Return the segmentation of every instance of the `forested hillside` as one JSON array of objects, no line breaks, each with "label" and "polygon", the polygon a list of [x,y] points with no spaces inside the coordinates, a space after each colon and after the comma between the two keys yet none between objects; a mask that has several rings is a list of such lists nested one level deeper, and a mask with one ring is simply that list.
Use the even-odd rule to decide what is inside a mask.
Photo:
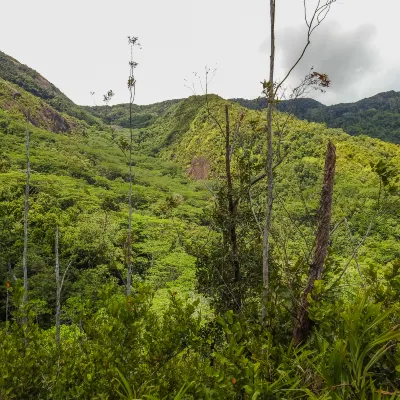
[{"label": "forested hillside", "polygon": [[58,111],[63,112],[92,124],[96,123],[96,119],[91,114],[86,112],[83,108],[75,104],[63,93],[51,83],[37,72],[27,66],[20,63],[13,58],[0,51],[0,78],[15,84],[37,97],[43,100]]},{"label": "forested hillside", "polygon": [[[391,91],[380,93],[371,97],[363,99],[354,103],[345,103],[326,106],[312,99],[305,98],[301,98],[293,100],[283,100],[277,105],[277,109],[283,112],[290,112],[300,119],[304,119],[309,121],[325,123],[328,127],[337,128],[341,128],[347,133],[351,135],[364,135],[390,142],[400,144],[400,92]],[[265,98],[255,99],[257,100],[231,99],[250,109],[259,110],[265,109],[267,103]]]},{"label": "forested hillside", "polygon": [[[109,106],[105,105],[101,106],[86,106],[85,108],[88,112],[101,119],[107,124],[121,126],[129,129],[129,124],[130,120],[129,115],[129,104],[118,104],[120,105]],[[150,125],[172,105],[182,101],[180,100],[169,100],[149,105],[134,105],[133,110],[135,118],[134,118],[132,127],[137,128],[144,128]]]},{"label": "forested hillside", "polygon": [[[131,125],[128,105],[79,107],[38,74],[0,52],[0,252],[0,399],[44,398],[53,399],[365,399],[397,398],[400,384],[399,310],[400,290],[400,146],[365,136],[351,136],[341,129],[331,129],[322,124],[303,121],[286,112],[273,110],[274,182],[274,210],[271,223],[269,292],[267,302],[259,301],[265,282],[262,275],[267,181],[266,113],[246,102],[229,101],[215,95],[197,96],[145,106],[134,106]],[[354,109],[368,114],[375,104],[378,122],[387,111],[384,96]],[[312,277],[324,228],[326,248],[320,275]],[[305,98],[300,117],[314,111],[332,109]],[[305,309],[309,318],[307,332],[301,340],[295,335]],[[132,196],[132,241],[129,240],[130,191]],[[132,286],[127,285],[127,263],[133,266]],[[321,212],[328,206],[329,219],[322,224]],[[330,184],[333,194],[330,200],[323,196]],[[134,174],[130,190],[130,165]],[[27,266],[27,281],[22,267]]]}]

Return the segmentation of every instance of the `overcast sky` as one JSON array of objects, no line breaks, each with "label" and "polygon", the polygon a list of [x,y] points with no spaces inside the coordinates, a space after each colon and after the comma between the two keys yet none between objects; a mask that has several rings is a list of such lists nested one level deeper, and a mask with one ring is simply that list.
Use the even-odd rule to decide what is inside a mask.
[{"label": "overcast sky", "polygon": [[[67,0],[4,0],[1,5],[0,50],[38,71],[78,104],[102,104],[102,94],[111,88],[115,93],[113,104],[129,101],[129,95],[126,85],[129,68],[129,48],[126,36],[138,36],[142,47],[135,50],[137,87],[136,104],[147,104],[169,99],[187,97],[193,93],[184,84],[191,86],[194,81],[196,94],[201,94],[202,90],[193,72],[204,78],[205,65],[218,69],[209,89],[225,98],[239,97],[257,98],[261,90],[260,81],[268,76],[269,60],[269,0],[263,0]],[[400,54],[397,50],[397,31],[400,0],[380,0],[379,4],[372,0],[338,0],[321,26],[314,32],[309,49],[303,61],[294,72],[290,82],[293,86],[313,65],[316,71],[328,74],[332,81],[331,88],[323,95],[316,94],[312,96],[325,104],[356,101],[383,91],[400,90]],[[281,77],[299,53],[305,38],[305,27],[302,0],[277,0],[277,76]],[[310,10],[317,0],[307,0]],[[95,92],[94,98],[89,94]]]}]

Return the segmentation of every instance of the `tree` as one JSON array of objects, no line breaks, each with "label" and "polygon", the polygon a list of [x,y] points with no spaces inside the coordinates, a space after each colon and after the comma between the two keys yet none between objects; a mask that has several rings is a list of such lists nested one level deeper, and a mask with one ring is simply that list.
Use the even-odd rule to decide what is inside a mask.
[{"label": "tree", "polygon": [[[267,153],[265,169],[267,180],[267,203],[263,233],[263,281],[262,304],[262,323],[265,324],[267,315],[267,305],[269,294],[269,286],[270,264],[269,260],[271,223],[273,209],[274,191],[274,167],[275,157],[272,138],[273,134],[272,120],[278,92],[303,57],[310,43],[310,39],[313,32],[322,22],[326,18],[331,6],[337,0],[325,0],[321,6],[321,0],[319,0],[309,22],[307,14],[306,0],[304,0],[304,11],[305,21],[308,29],[307,32],[306,43],[300,55],[283,79],[279,82],[274,82],[275,64],[275,0],[270,0],[270,58],[269,81],[263,83],[263,91],[267,98],[268,103],[267,114],[266,140],[267,144]],[[313,76],[320,79],[323,84],[326,80],[328,86],[329,82],[326,75],[314,72]]]},{"label": "tree", "polygon": [[134,69],[137,67],[138,63],[133,60],[133,50],[135,46],[140,46],[137,37],[132,37],[128,36],[128,41],[131,52],[131,56],[129,64],[130,67],[130,71],[127,85],[130,93],[129,112],[130,139],[129,144],[129,208],[128,227],[127,250],[127,295],[129,296],[131,292],[132,272],[132,212],[133,214],[132,197],[133,171],[132,166],[133,138],[132,117],[133,105],[136,93],[136,80],[134,74]]},{"label": "tree", "polygon": [[321,279],[328,248],[330,236],[330,225],[332,210],[332,203],[334,180],[336,161],[336,148],[329,140],[326,154],[324,172],[324,177],[320,200],[319,219],[314,253],[310,268],[309,276],[306,287],[304,291],[298,307],[296,321],[293,336],[294,342],[298,344],[304,341],[308,336],[310,328],[310,319],[308,313],[309,296],[311,295],[315,285],[315,281]]},{"label": "tree", "polygon": [[[105,104],[105,119],[107,119],[109,108],[109,104],[112,99],[114,95],[114,92],[111,90],[110,90],[106,93],[108,94],[103,95],[103,101]],[[93,93],[92,91],[91,93]]]}]

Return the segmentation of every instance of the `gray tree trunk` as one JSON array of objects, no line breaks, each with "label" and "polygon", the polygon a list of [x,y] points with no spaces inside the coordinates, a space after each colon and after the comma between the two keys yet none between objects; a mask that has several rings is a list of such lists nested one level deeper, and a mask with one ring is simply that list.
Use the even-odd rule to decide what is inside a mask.
[{"label": "gray tree trunk", "polygon": [[265,326],[267,315],[267,303],[269,295],[269,278],[270,272],[269,257],[270,243],[269,243],[273,202],[274,179],[273,172],[273,157],[274,157],[272,141],[272,116],[274,104],[274,99],[275,95],[274,90],[274,74],[275,52],[275,0],[270,0],[270,14],[271,36],[270,45],[271,43],[270,58],[269,81],[267,120],[267,133],[266,137],[267,145],[267,158],[266,162],[267,184],[267,205],[263,236],[263,281],[262,304],[262,322]]}]

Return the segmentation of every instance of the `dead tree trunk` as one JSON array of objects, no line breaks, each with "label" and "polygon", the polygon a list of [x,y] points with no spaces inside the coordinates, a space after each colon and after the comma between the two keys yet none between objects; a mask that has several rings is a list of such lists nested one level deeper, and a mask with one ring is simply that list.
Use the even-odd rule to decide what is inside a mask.
[{"label": "dead tree trunk", "polygon": [[228,104],[225,107],[226,130],[225,139],[225,161],[227,185],[228,215],[228,226],[232,261],[234,273],[234,282],[235,286],[234,290],[235,296],[235,307],[237,311],[241,308],[240,276],[240,267],[238,249],[236,227],[236,203],[233,198],[233,189],[231,167],[231,153],[230,134],[229,111]]},{"label": "dead tree trunk", "polygon": [[59,230],[57,225],[56,229],[55,244],[55,252],[56,262],[55,266],[56,282],[56,342],[57,348],[60,344],[60,328],[61,306],[61,290],[60,275],[59,252]]},{"label": "dead tree trunk", "polygon": [[[26,304],[28,296],[28,268],[27,263],[28,241],[28,219],[29,203],[30,181],[30,139],[29,120],[29,116],[27,113],[26,118],[26,183],[24,205],[24,234],[23,257],[23,280],[24,292],[22,302],[23,306]],[[23,319],[26,320],[26,318]]]},{"label": "dead tree trunk", "polygon": [[308,313],[308,295],[312,293],[314,286],[316,280],[320,280],[322,276],[324,263],[326,258],[330,235],[330,226],[332,207],[332,202],[334,183],[335,168],[336,162],[336,149],[332,142],[328,142],[324,172],[324,178],[320,201],[319,218],[318,230],[317,231],[315,248],[308,279],[306,287],[301,298],[297,313],[297,319],[295,323],[295,327],[293,333],[293,339],[295,344],[299,344],[307,339],[310,329],[310,319]]}]

